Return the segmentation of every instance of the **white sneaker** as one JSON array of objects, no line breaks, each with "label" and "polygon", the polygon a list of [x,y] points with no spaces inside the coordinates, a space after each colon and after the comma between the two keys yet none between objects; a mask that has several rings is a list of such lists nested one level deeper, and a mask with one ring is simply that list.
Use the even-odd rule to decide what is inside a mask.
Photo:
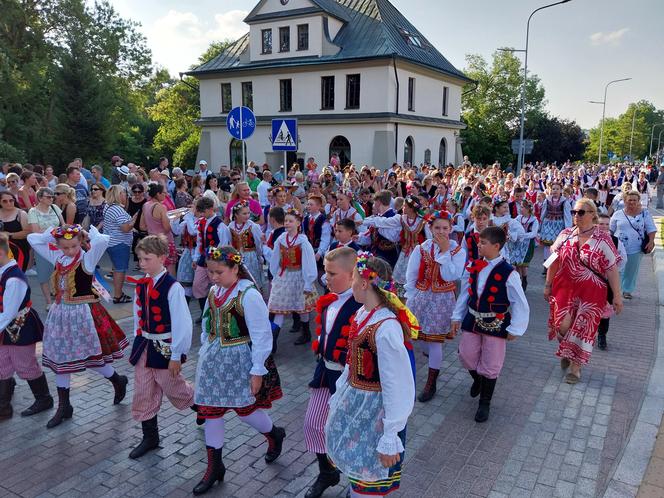
[{"label": "white sneaker", "polygon": [[29,269],[25,272],[26,277],[27,276],[37,276],[37,273],[35,269],[33,268]]}]

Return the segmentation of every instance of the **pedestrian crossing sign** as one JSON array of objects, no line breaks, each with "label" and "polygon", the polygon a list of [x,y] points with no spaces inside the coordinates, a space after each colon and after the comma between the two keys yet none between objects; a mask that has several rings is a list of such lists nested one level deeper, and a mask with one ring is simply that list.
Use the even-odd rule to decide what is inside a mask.
[{"label": "pedestrian crossing sign", "polygon": [[272,147],[273,151],[298,151],[298,140],[297,119],[276,119],[272,121]]}]

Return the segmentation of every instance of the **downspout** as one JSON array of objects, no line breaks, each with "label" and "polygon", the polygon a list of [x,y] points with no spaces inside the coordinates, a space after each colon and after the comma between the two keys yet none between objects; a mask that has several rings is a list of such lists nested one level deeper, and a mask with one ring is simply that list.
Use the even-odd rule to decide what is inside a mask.
[{"label": "downspout", "polygon": [[[400,84],[396,64],[396,54],[392,54],[393,65],[396,83],[396,116],[398,120],[399,108],[399,102]],[[397,162],[398,154],[398,145],[399,127],[399,123],[395,121],[395,144],[394,148],[395,156],[395,162]]]}]

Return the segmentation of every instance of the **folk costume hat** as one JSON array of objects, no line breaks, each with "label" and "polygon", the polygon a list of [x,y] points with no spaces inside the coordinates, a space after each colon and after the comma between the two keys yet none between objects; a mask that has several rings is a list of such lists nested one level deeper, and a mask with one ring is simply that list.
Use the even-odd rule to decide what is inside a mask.
[{"label": "folk costume hat", "polygon": [[434,210],[425,216],[425,220],[429,225],[433,224],[436,220],[441,219],[445,219],[451,222],[452,220],[452,215],[448,211],[444,210]]},{"label": "folk costume hat", "polygon": [[55,239],[59,239],[63,238],[66,240],[70,240],[78,236],[83,230],[82,226],[78,224],[73,225],[66,225],[57,227],[52,230],[51,234]]},{"label": "folk costume hat", "polygon": [[425,216],[425,210],[419,198],[415,196],[411,195],[407,195],[404,200],[404,203],[414,210],[420,216]]}]

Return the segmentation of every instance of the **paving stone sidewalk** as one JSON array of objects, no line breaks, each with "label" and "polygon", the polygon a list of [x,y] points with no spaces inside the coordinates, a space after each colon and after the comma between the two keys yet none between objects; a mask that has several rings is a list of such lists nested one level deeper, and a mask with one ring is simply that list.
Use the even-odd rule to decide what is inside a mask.
[{"label": "paving stone sidewalk", "polygon": [[[498,382],[490,422],[481,425],[472,421],[477,401],[468,397],[470,378],[456,358],[457,341],[446,344],[438,395],[428,404],[417,403],[409,424],[406,460],[402,488],[395,496],[416,497],[601,496],[625,445],[642,400],[654,354],[657,293],[650,256],[643,259],[636,298],[626,304],[624,315],[612,319],[608,352],[596,351],[588,368],[583,369],[582,382],[573,387],[563,383],[554,345],[546,339],[547,306],[541,296],[543,279],[539,274],[542,253],[538,251],[532,267],[528,295],[531,305],[531,324],[526,335],[509,345],[504,372]],[[140,438],[140,427],[131,419],[130,404],[133,386],[133,371],[125,359],[116,363],[119,371],[130,376],[130,391],[122,405],[112,406],[112,385],[92,372],[73,375],[72,381],[73,419],[52,430],[44,429],[51,412],[26,419],[17,416],[0,424],[0,497],[189,496],[205,469],[204,437],[192,413],[176,411],[166,400],[159,418],[162,436],[161,449],[133,462],[127,454]],[[266,446],[263,438],[232,415],[228,417],[224,458],[228,469],[225,484],[216,487],[208,496],[247,497],[301,497],[316,476],[315,458],[306,453],[301,429],[314,362],[310,349],[290,345],[294,337],[285,327],[277,360],[285,395],[271,412],[277,424],[285,427],[288,435],[281,458],[269,467],[262,461]],[[17,414],[32,402],[27,384],[19,379],[13,404]],[[199,341],[196,331],[192,354],[182,371],[193,382]],[[426,363],[417,344],[418,390],[425,383]],[[345,496],[344,481],[325,496]],[[132,332],[129,319],[121,322],[126,333]],[[192,304],[192,315],[199,316],[197,305]],[[48,374],[51,389],[55,390],[53,375]]]}]

